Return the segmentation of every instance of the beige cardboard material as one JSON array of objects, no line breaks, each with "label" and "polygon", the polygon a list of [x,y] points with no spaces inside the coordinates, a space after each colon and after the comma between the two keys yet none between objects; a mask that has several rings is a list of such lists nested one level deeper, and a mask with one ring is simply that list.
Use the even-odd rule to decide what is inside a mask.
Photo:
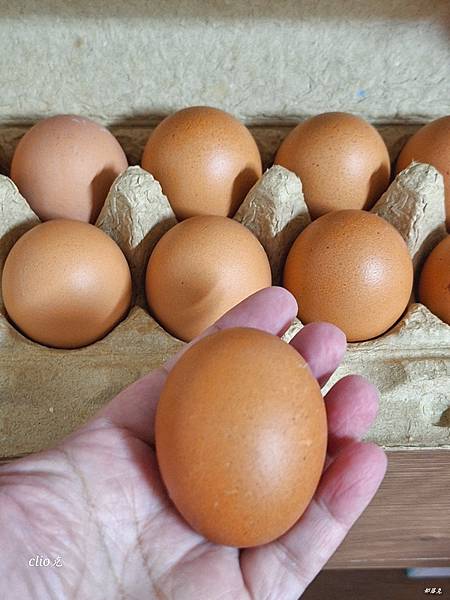
[{"label": "beige cardboard material", "polygon": [[[160,119],[177,108],[198,104],[214,105],[229,111],[251,126],[267,168],[279,144],[296,121],[329,110],[347,110],[375,122],[394,160],[407,137],[422,123],[448,113],[450,48],[450,3],[439,0],[383,0],[367,3],[356,0],[249,0],[245,2],[202,0],[156,2],[111,0],[107,2],[40,0],[0,1],[0,173],[8,174],[13,149],[27,128],[38,119],[57,113],[75,113],[93,118],[110,127],[123,146],[131,164],[138,164],[147,136]],[[0,457],[43,448],[81,423],[125,384],[160,363],[181,345],[164,333],[147,314],[139,282],[137,304],[124,322],[104,340],[88,348],[67,352],[45,349],[26,340],[0,316]],[[346,362],[336,376],[355,370],[371,377],[383,389],[380,417],[369,436],[393,448],[401,445],[430,447],[448,444],[449,362],[448,332],[421,306],[412,308],[399,331],[363,346],[351,344]],[[157,183],[137,170],[116,182],[118,196],[110,195],[99,225],[118,241],[131,264],[135,283],[142,281],[145,259],[171,217]],[[402,207],[394,223],[402,230],[419,267],[424,255],[440,235],[436,228],[426,234],[420,214],[431,196],[440,197],[438,178],[431,186],[432,172],[396,185],[380,202],[377,209],[387,219],[397,201]],[[15,239],[38,221],[10,181],[0,178],[0,266]],[[270,242],[269,232],[278,228],[255,213],[246,222],[263,237],[274,270],[279,272],[284,249]],[[140,217],[138,225],[135,216],[153,197],[166,217]],[[289,197],[270,196],[270,175],[265,178],[264,196],[272,207],[284,202],[284,216],[288,215]],[[121,220],[123,210],[134,216]],[[255,205],[259,188],[252,190]],[[429,226],[434,218],[428,211]]]},{"label": "beige cardboard material", "polygon": [[155,245],[165,232],[178,222],[167,198],[163,193],[159,182],[155,180],[151,174],[138,167],[131,167],[119,176],[113,184],[97,221],[96,225],[112,238],[119,245],[127,259],[131,270],[133,285],[133,300],[141,306],[145,306],[145,295],[144,291],[146,266],[150,255]]},{"label": "beige cardboard material", "polygon": [[[160,365],[184,345],[163,330],[141,306],[136,305],[125,320],[103,340],[80,350],[56,350],[43,347],[26,339],[8,322],[3,313],[0,318],[0,457],[27,453],[47,446],[83,422],[122,388],[146,372]],[[350,345],[345,361],[333,377],[332,382],[349,373],[364,374],[379,387],[381,392],[380,415],[367,437],[390,448],[407,447],[450,447],[450,428],[448,418],[450,379],[450,328],[420,304],[412,304],[398,326],[376,340]],[[149,252],[166,228],[176,221],[158,182],[139,167],[131,167],[115,181],[97,223],[118,242],[127,256],[132,268],[135,285],[139,288]],[[277,166],[266,172],[249,193],[238,218],[260,235],[272,265],[278,265],[291,238],[279,234],[284,231],[291,215],[297,233],[309,220],[301,197],[301,183],[293,173]],[[397,225],[413,254],[425,239],[438,239],[442,228],[444,196],[442,178],[430,165],[415,164],[399,175],[378,205],[384,207],[384,216]],[[0,208],[9,220],[4,220],[1,233],[6,243],[0,245],[2,257],[22,232],[38,221],[11,181],[5,177],[0,177]],[[287,340],[302,326],[298,320],[287,333]],[[402,211],[387,210],[392,203],[397,204],[400,193]],[[141,288],[137,297],[143,298]]]},{"label": "beige cardboard material", "polygon": [[[450,326],[443,323],[421,304],[413,303],[399,323],[388,333],[375,340],[349,344],[345,360],[332,377],[323,392],[327,392],[341,377],[353,374],[363,375],[378,387],[380,394],[380,408],[376,421],[366,436],[366,440],[375,442],[389,449],[422,448],[450,448]],[[301,322],[297,319],[285,335],[287,342],[302,328]]]},{"label": "beige cardboard material", "polygon": [[308,209],[304,200],[301,181],[296,175],[283,167],[275,165],[263,174],[262,178],[250,191],[234,217],[238,221],[247,227],[259,240],[268,254],[272,272],[272,280],[274,285],[280,285],[282,281],[282,272],[289,248],[300,233],[311,221]]},{"label": "beige cardboard material", "polygon": [[106,124],[121,123],[141,125],[183,106],[205,104],[220,107],[247,121],[258,124],[279,122],[329,110],[347,110],[377,121],[389,122],[422,121],[447,113],[450,94],[449,4],[444,0],[379,0],[372,2],[357,0],[210,0],[122,1],[0,0],[0,71],[2,86],[0,106],[0,122],[4,124],[28,123],[51,113],[77,113],[99,119]]}]

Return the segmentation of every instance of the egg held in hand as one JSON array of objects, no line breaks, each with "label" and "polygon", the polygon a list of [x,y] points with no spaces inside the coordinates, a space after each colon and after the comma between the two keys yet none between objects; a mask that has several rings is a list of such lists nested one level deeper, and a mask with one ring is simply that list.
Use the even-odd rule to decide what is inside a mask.
[{"label": "egg held in hand", "polygon": [[89,119],[72,115],[60,115],[42,120],[32,127],[21,139],[14,153],[11,168],[11,177],[33,210],[42,221],[60,218],[73,219],[92,223],[96,221],[113,181],[128,165],[124,152],[116,139],[107,129]]},{"label": "egg held in hand", "polygon": [[149,259],[146,275],[146,294],[150,311],[166,330],[184,341],[189,341],[201,333],[225,313],[241,301],[260,290],[271,285],[271,269],[266,253],[257,238],[245,227],[232,219],[216,216],[198,216],[186,220],[174,226],[159,240]]},{"label": "egg held in hand", "polygon": [[267,543],[279,537],[299,519],[311,500],[319,481],[324,463],[327,441],[326,413],[319,386],[305,362],[295,349],[275,336],[255,329],[234,328],[224,330],[204,338],[186,351],[169,374],[158,403],[155,428],[157,458],[161,475],[170,497],[178,510],[190,526],[212,542],[237,547],[248,547]]},{"label": "egg held in hand", "polygon": [[344,331],[349,341],[363,341],[383,334],[400,318],[406,308],[411,294],[413,282],[413,266],[406,244],[398,231],[389,223],[377,215],[361,210],[343,210],[324,215],[309,225],[298,237],[291,248],[284,268],[284,285],[296,298],[299,308],[298,316],[302,322],[324,321],[332,323]]},{"label": "egg held in hand", "polygon": [[343,112],[331,112],[318,115],[306,120],[293,129],[282,143],[275,158],[275,163],[281,165],[297,174],[301,179],[305,200],[312,218],[314,219],[328,212],[344,209],[369,209],[387,188],[390,177],[390,161],[387,148],[377,129],[359,117]]},{"label": "egg held in hand", "polygon": [[233,216],[250,189],[262,175],[261,157],[256,143],[248,129],[234,117],[224,111],[208,107],[191,107],[179,111],[163,120],[152,133],[145,147],[142,159],[142,167],[147,170],[158,180],[176,215],[179,220],[198,215],[206,215]]},{"label": "egg held in hand", "polygon": [[39,343],[56,348],[76,348],[87,345],[103,337],[125,316],[130,304],[132,287],[130,271],[126,260],[118,245],[102,231],[92,225],[78,221],[52,220],[35,227],[23,235],[12,248],[5,262],[2,278],[2,294],[8,316],[26,336]]}]

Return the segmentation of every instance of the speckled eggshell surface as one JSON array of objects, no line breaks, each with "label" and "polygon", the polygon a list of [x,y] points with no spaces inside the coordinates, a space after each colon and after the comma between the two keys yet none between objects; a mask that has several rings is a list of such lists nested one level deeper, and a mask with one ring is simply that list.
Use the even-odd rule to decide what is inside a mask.
[{"label": "speckled eggshell surface", "polygon": [[390,176],[390,161],[387,148],[382,138],[374,127],[359,117],[347,113],[331,112],[321,114],[305,120],[293,129],[282,143],[276,155],[275,163],[281,165],[297,174],[302,182],[304,196],[312,218],[316,218],[328,212],[343,209],[369,209],[388,187]]},{"label": "speckled eggshell surface", "polygon": [[15,150],[11,166],[11,177],[31,207],[42,221],[60,218],[73,219],[93,223],[97,219],[113,181],[128,165],[124,152],[116,139],[107,129],[86,118],[72,115],[60,115],[40,121],[23,136]]},{"label": "speckled eggshell surface", "polygon": [[289,252],[284,271],[284,285],[295,297],[299,306],[299,318],[305,323],[316,321],[326,321],[334,324],[343,330],[349,341],[360,341],[370,339],[387,331],[402,315],[409,301],[413,282],[413,265],[404,240],[395,228],[379,216],[362,210],[344,210],[324,215],[309,225],[298,237]]},{"label": "speckled eggshell surface", "polygon": [[163,120],[152,133],[145,147],[142,159],[142,167],[150,172],[160,183],[176,215],[179,220],[198,215],[233,216],[249,190],[260,177],[262,173],[261,159],[257,145],[248,129],[231,115],[218,109],[206,107],[192,107],[181,110]]},{"label": "speckled eggshell surface", "polygon": [[301,356],[290,346],[275,336],[253,329],[237,328],[225,330],[202,339],[184,354],[169,375],[158,404],[156,419],[156,451],[161,474],[170,497],[181,514],[194,529],[215,543],[239,547],[260,545],[279,537],[297,521],[311,500],[323,469],[327,442],[326,414],[319,386]]},{"label": "speckled eggshell surface", "polygon": [[125,316],[131,301],[131,275],[126,259],[115,242],[100,230],[92,225],[78,221],[53,220],[46,223],[38,225],[23,235],[12,248],[5,262],[2,277],[2,291],[5,306],[9,317],[26,336],[39,343],[58,348],[75,348],[87,345],[104,336]]},{"label": "speckled eggshell surface", "polygon": [[258,240],[246,227],[228,217],[210,216],[197,216],[186,220],[174,226],[161,238],[150,256],[146,274],[146,294],[150,311],[165,329],[182,340],[189,341],[198,335],[234,306],[255,292],[271,285],[271,269],[266,253]]},{"label": "speckled eggshell surface", "polygon": [[421,272],[419,287],[419,297],[421,302],[443,321],[450,325],[450,235],[449,235],[437,245],[428,257]]},{"label": "speckled eggshell surface", "polygon": [[429,123],[420,129],[411,137],[403,148],[398,158],[396,167],[397,173],[403,170],[413,161],[431,164],[442,174],[444,179],[447,229],[450,229],[450,116],[445,116]]}]

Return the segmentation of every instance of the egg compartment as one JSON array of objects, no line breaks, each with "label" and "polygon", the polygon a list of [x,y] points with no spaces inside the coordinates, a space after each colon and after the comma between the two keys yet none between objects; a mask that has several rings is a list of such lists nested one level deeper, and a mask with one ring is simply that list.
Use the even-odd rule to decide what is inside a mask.
[{"label": "egg compartment", "polygon": [[[409,306],[400,321],[386,333],[373,340],[349,344],[345,359],[326,387],[325,392],[339,379],[347,374],[356,373],[366,376],[381,390],[380,413],[367,438],[389,448],[418,447],[448,447],[450,443],[450,326],[444,323],[424,306],[416,301],[414,289]],[[443,178],[432,166],[416,163],[401,172],[371,210],[390,222],[404,238],[413,261],[416,285],[424,259],[446,234]],[[258,237],[268,253],[274,276],[274,283],[281,283],[283,266],[290,246],[299,233],[310,221],[299,178],[282,167],[275,166],[268,170],[250,192],[235,216]],[[298,318],[286,334],[286,339],[291,339],[302,326]]]},{"label": "egg compartment", "polygon": [[[133,304],[128,316],[103,339],[87,347],[75,350],[50,349],[32,342],[20,334],[8,320],[0,297],[0,397],[3,428],[0,439],[2,456],[22,454],[42,448],[75,428],[126,385],[162,363],[184,345],[162,329],[148,313],[145,301],[144,280],[146,265],[152,249],[163,234],[177,221],[159,183],[147,172],[135,166],[129,168],[114,182],[96,224],[119,244],[129,263],[133,281]],[[402,320],[391,330],[379,338],[366,342],[350,344],[346,359],[329,384],[349,373],[359,373],[370,378],[381,390],[381,409],[376,423],[367,437],[387,447],[443,447],[449,445],[450,329],[422,305],[412,302]],[[280,283],[283,264],[291,244],[310,221],[299,177],[280,166],[272,166],[250,191],[235,217],[259,238],[269,257],[275,283]],[[400,174],[372,210],[395,225],[406,241],[417,270],[428,253],[444,235],[444,194],[442,176],[429,165],[415,164]],[[40,222],[10,179],[0,175],[0,263],[2,267],[10,248],[21,235]],[[303,326],[297,319],[285,336],[289,339]]]}]

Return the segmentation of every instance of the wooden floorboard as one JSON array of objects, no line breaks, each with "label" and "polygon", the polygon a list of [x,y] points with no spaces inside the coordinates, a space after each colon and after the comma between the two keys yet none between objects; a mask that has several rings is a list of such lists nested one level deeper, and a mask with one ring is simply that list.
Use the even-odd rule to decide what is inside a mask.
[{"label": "wooden floorboard", "polygon": [[[428,600],[439,599],[450,600],[450,581],[443,579],[426,579],[418,580],[408,579],[403,571],[373,569],[368,571],[364,570],[324,571],[320,574],[303,595],[301,600]],[[436,588],[436,593],[433,594],[426,592],[427,588]],[[442,594],[437,592],[440,587]]]},{"label": "wooden floorboard", "polygon": [[328,568],[398,568],[418,566],[450,566],[450,450],[412,451],[396,451],[388,453],[389,463],[387,475],[378,493],[368,509],[359,520],[337,552],[327,565]]}]

